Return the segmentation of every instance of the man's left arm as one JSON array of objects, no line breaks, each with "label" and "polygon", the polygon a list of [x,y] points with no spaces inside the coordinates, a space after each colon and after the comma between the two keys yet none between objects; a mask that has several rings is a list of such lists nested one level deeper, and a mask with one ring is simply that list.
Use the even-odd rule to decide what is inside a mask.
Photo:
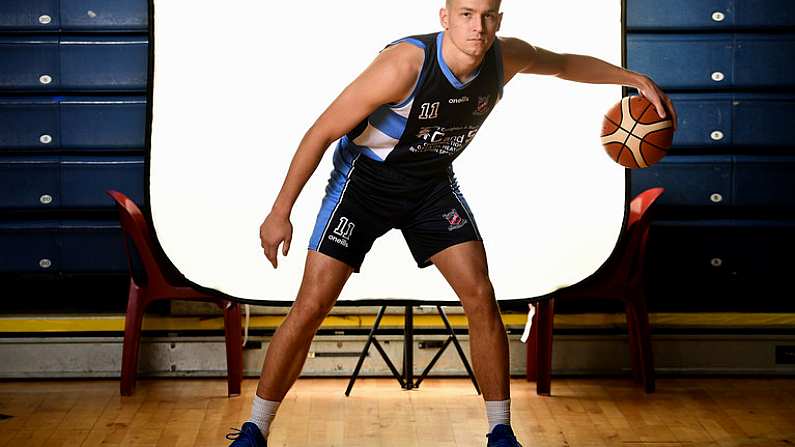
[{"label": "man's left arm", "polygon": [[670,111],[674,128],[676,128],[676,112],[671,100],[656,84],[653,80],[646,75],[619,67],[597,58],[585,55],[556,53],[533,45],[516,38],[501,38],[501,45],[503,52],[505,83],[518,73],[528,74],[551,75],[563,79],[578,82],[601,84],[615,84],[633,87],[637,89],[640,95],[648,99],[654,106],[661,117],[666,117],[666,111]]}]

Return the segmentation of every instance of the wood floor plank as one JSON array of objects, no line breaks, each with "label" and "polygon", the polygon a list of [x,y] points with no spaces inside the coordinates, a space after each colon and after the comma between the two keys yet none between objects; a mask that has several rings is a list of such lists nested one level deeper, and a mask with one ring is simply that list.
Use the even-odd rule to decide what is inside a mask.
[{"label": "wood floor plank", "polygon": [[[647,394],[626,379],[555,379],[552,397],[536,396],[534,382],[512,381],[512,422],[516,433],[526,447],[697,447],[780,447],[795,445],[795,379],[723,379],[707,378],[659,379],[656,393]],[[0,382],[0,413],[13,416],[0,422],[0,446],[151,446],[202,447],[229,446],[224,436],[248,418],[257,381],[245,379],[241,397],[226,398],[226,383],[222,380],[140,380],[135,396],[120,397],[117,381],[86,381]],[[284,400],[275,421],[268,446],[335,447],[417,447],[423,445],[446,447],[485,446],[486,421],[483,402],[466,379],[427,379],[419,390],[403,391],[394,380],[383,378],[359,378],[350,398],[343,395],[347,380],[339,378],[301,378]]]}]

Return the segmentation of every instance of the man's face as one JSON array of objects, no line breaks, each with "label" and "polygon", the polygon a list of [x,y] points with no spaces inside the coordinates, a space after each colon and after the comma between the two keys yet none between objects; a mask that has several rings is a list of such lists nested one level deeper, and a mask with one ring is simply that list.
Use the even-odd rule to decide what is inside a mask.
[{"label": "man's face", "polygon": [[448,0],[445,7],[439,12],[442,25],[458,49],[467,54],[474,57],[481,57],[491,46],[499,29],[503,14],[499,12],[500,0]]}]

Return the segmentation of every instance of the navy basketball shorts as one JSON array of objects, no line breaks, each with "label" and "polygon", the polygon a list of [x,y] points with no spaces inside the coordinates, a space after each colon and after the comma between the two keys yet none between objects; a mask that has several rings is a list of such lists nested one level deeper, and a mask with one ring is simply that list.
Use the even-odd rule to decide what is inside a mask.
[{"label": "navy basketball shorts", "polygon": [[428,179],[417,179],[400,173],[380,162],[370,159],[363,155],[336,151],[334,159],[335,168],[331,174],[308,248],[320,252],[346,263],[354,268],[354,272],[359,272],[364,259],[376,239],[393,228],[400,229],[419,268],[431,265],[430,257],[448,247],[468,241],[482,240],[471,211],[461,193],[451,169],[448,174]]}]

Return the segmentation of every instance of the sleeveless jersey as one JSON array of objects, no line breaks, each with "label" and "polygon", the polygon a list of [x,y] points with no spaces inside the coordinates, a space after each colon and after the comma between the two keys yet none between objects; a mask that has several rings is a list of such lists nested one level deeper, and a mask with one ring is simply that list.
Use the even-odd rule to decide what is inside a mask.
[{"label": "sleeveless jersey", "polygon": [[[426,55],[415,86],[409,97],[400,104],[386,104],[381,106],[341,139],[335,151],[334,164],[339,173],[345,175],[353,168],[369,171],[373,183],[401,183],[400,176],[419,179],[429,179],[452,175],[451,165],[472,140],[502,94],[503,71],[499,40],[495,40],[478,69],[470,80],[462,82],[457,79],[442,57],[443,32],[408,37],[392,42],[388,47],[404,41],[423,49]],[[397,173],[398,177],[381,175],[386,170]],[[392,185],[399,189],[410,185]]]}]

